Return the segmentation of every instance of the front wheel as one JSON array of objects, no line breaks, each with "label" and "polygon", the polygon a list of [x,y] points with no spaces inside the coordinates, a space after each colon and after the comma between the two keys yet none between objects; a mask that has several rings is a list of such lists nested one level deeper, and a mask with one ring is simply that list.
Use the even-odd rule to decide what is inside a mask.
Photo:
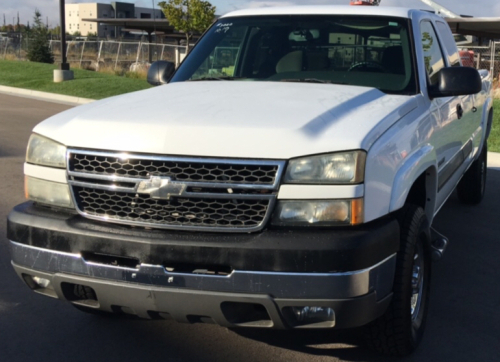
[{"label": "front wheel", "polygon": [[429,226],[423,209],[414,205],[408,205],[402,210],[400,219],[401,235],[400,239],[401,245],[397,257],[395,279],[393,291],[393,299],[388,309],[383,316],[367,326],[366,336],[368,344],[377,351],[386,355],[399,356],[405,356],[413,352],[421,341],[425,326],[430,288],[431,264],[431,254],[429,248]]},{"label": "front wheel", "polygon": [[474,161],[457,186],[457,194],[460,201],[464,204],[474,205],[478,204],[483,200],[486,188],[487,170],[487,145],[485,144],[481,153],[478,159]]}]

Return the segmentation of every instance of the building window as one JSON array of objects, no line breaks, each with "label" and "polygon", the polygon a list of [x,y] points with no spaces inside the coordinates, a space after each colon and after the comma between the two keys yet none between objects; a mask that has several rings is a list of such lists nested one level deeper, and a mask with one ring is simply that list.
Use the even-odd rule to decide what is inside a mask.
[{"label": "building window", "polygon": [[92,31],[92,24],[90,24],[90,28]]}]

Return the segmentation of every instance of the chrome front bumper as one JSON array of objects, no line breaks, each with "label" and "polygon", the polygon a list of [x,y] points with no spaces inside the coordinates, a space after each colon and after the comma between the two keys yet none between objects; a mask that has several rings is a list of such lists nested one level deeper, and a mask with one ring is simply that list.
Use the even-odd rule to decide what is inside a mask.
[{"label": "chrome front bumper", "polygon": [[[34,247],[10,241],[13,266],[20,277],[36,292],[81,305],[110,312],[119,310],[147,318],[166,314],[180,322],[192,322],[192,316],[207,318],[218,324],[231,327],[242,326],[285,328],[293,327],[283,313],[284,308],[292,306],[322,306],[332,308],[336,315],[336,322],[328,325],[323,324],[311,325],[306,328],[352,327],[368,323],[382,313],[390,301],[396,262],[395,254],[368,269],[344,273],[290,273],[235,271],[226,276],[174,273],[168,272],[163,266],[142,264],[137,269],[88,262],[79,254],[71,254]],[[265,322],[238,322],[238,318],[232,319],[220,308],[226,303],[251,303],[262,306],[267,310],[270,319]],[[92,302],[73,299],[67,295],[64,285],[87,285],[95,290],[98,299]],[[50,288],[36,288],[26,280],[35,277],[50,280]]]}]

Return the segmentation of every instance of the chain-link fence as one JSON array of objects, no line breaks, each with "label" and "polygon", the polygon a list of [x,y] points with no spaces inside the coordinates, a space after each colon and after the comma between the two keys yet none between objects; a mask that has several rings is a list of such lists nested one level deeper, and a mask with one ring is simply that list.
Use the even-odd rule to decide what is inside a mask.
[{"label": "chain-link fence", "polygon": [[26,59],[26,54],[29,47],[29,39],[27,38],[23,39],[22,37],[16,38],[10,38],[2,37],[0,40],[0,59],[19,60]]},{"label": "chain-link fence", "polygon": [[[124,42],[102,41],[69,41],[67,44],[67,56],[68,62],[79,65],[84,68],[97,70],[100,68],[110,68],[116,70],[133,70],[149,64],[149,60],[155,61],[160,60],[166,60],[174,63],[178,65],[184,57],[186,52],[186,47],[167,44],[153,44],[141,42]],[[54,55],[56,62],[61,62],[61,45],[60,41],[50,41],[50,47]]]},{"label": "chain-link fence", "polygon": [[[173,62],[178,66],[186,54],[186,47],[167,44],[151,44],[143,42],[88,41],[68,41],[67,56],[69,62],[82,68],[96,70],[100,68],[116,70],[135,70],[143,68],[149,64],[150,52],[152,61],[165,60]],[[500,42],[491,42],[489,46],[471,46],[459,49],[463,65],[488,70],[493,74],[493,78],[498,80],[500,75]],[[15,38],[0,37],[0,59],[21,60],[26,59],[26,54],[29,46],[30,39],[21,37]],[[61,42],[56,40],[50,40],[50,47],[57,63],[61,61]]]},{"label": "chain-link fence", "polygon": [[469,66],[473,67],[477,69],[485,69],[489,71],[493,74],[493,79],[498,79],[500,72],[500,43],[491,42],[489,46],[468,46],[460,50],[461,59],[464,66]]},{"label": "chain-link fence", "polygon": [[[67,60],[73,65],[77,65],[83,68],[97,70],[100,68],[104,68],[116,70],[133,70],[138,67],[142,67],[149,64],[149,60],[165,60],[173,62],[178,66],[186,54],[186,47],[167,44],[152,44],[141,42],[88,41],[67,41]],[[0,38],[0,59],[21,60],[25,60],[29,42],[29,38]],[[57,40],[51,40],[49,43],[50,48],[54,55],[56,63],[61,62],[61,42]]]}]

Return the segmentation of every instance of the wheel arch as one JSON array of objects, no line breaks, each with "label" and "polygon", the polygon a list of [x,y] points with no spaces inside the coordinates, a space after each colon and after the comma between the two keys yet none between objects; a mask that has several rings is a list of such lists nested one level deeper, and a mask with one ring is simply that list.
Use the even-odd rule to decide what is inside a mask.
[{"label": "wheel arch", "polygon": [[432,146],[428,145],[420,149],[411,156],[407,160],[398,171],[394,180],[391,197],[390,208],[390,212],[394,212],[402,208],[409,203],[422,207],[430,224],[432,222],[436,206],[437,184],[437,171],[435,151]]}]

